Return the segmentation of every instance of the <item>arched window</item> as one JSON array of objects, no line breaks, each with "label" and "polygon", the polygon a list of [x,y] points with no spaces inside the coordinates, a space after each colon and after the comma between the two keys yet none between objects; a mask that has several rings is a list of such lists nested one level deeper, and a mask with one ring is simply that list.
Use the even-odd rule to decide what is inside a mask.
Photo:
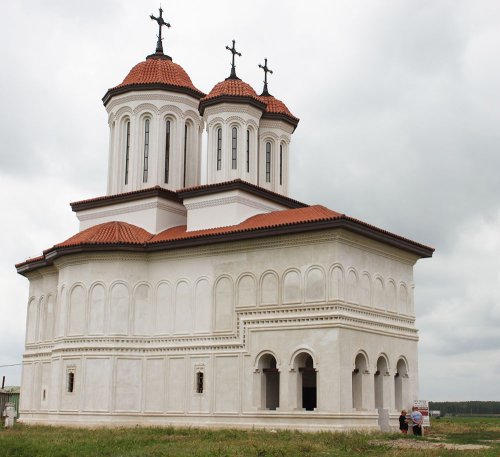
[{"label": "arched window", "polygon": [[171,126],[170,119],[166,121],[165,152],[165,159],[164,178],[164,182],[167,183],[169,182],[169,173],[170,151],[170,138]]},{"label": "arched window", "polygon": [[273,410],[279,409],[280,383],[280,374],[277,366],[277,362],[274,356],[270,354],[264,354],[260,359],[258,364],[261,375],[260,376],[260,406],[262,409]]},{"label": "arched window", "polygon": [[266,176],[266,182],[271,182],[271,143],[267,141],[266,146],[266,151],[265,162],[266,170],[265,168]]},{"label": "arched window", "polygon": [[308,353],[302,352],[295,358],[294,367],[298,375],[297,382],[297,399],[299,400],[298,405],[307,411],[313,411],[317,406],[317,374],[312,357]]},{"label": "arched window", "polygon": [[125,159],[125,185],[129,184],[128,183],[129,167],[129,162],[130,142],[130,121],[127,121],[126,126],[126,138]]},{"label": "arched window", "polygon": [[187,160],[188,140],[189,136],[188,138],[189,129],[188,124],[185,124],[184,139],[184,146],[183,175],[183,187],[186,187],[187,167]]},{"label": "arched window", "polygon": [[222,129],[218,127],[217,134],[217,170],[221,170],[222,160]]},{"label": "arched window", "polygon": [[250,171],[250,130],[247,130],[246,135],[246,170],[248,174]]},{"label": "arched window", "polygon": [[237,169],[237,128],[233,126],[232,131],[232,169]]},{"label": "arched window", "polygon": [[279,182],[281,186],[283,183],[283,146],[284,145],[280,144],[279,161]]},{"label": "arched window", "polygon": [[148,178],[148,170],[149,148],[149,136],[150,120],[146,118],[144,126],[144,150],[143,173],[143,182],[147,184]]}]

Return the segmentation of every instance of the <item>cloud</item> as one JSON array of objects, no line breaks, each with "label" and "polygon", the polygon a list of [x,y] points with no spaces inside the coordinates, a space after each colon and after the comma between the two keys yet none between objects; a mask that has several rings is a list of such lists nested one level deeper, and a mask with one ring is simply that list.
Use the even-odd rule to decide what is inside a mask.
[{"label": "cloud", "polygon": [[[499,320],[500,181],[497,174],[500,167],[500,105],[496,99],[500,91],[500,3],[492,2],[445,1],[368,2],[317,1],[306,7],[300,1],[254,2],[243,11],[228,0],[171,2],[164,13],[172,24],[164,41],[168,53],[188,71],[195,85],[205,92],[228,75],[230,57],[224,48],[234,37],[243,56],[237,63],[237,74],[259,91],[263,77],[257,66],[267,56],[271,68],[270,91],[301,118],[291,146],[291,196],[311,204],[318,203],[437,248],[434,258],[417,262],[415,270],[417,314],[420,337],[421,396],[438,400],[476,398],[500,400],[499,393],[488,387],[500,384],[500,368],[491,361],[500,359]],[[1,8],[6,21],[0,32],[4,55],[0,63],[0,95],[2,102],[0,169],[2,256],[0,263],[0,288],[8,299],[0,302],[0,312],[10,318],[0,321],[0,361],[21,360],[28,281],[14,273],[13,265],[74,234],[78,225],[67,202],[105,194],[108,132],[106,112],[100,100],[108,88],[120,83],[132,66],[154,50],[156,30],[147,16],[158,8],[157,2],[109,1],[74,2],[33,0],[27,5],[9,1]]]}]

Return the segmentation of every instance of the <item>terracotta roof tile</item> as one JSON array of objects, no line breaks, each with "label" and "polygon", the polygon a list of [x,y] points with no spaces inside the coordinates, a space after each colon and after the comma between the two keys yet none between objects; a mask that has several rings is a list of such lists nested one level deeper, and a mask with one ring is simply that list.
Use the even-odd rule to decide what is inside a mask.
[{"label": "terracotta roof tile", "polygon": [[80,232],[63,242],[55,245],[56,248],[82,245],[115,244],[141,244],[147,242],[152,236],[149,232],[137,226],[123,222],[112,221],[94,226]]},{"label": "terracotta roof tile", "polygon": [[205,101],[220,97],[226,96],[243,97],[249,97],[257,101],[261,102],[260,98],[255,91],[251,86],[240,79],[227,79],[220,82],[213,87],[209,94],[204,97],[201,101]]},{"label": "terracotta roof tile", "polygon": [[261,96],[260,97],[266,105],[266,112],[276,114],[282,114],[298,121],[300,120],[292,114],[284,103],[280,100],[271,95]]},{"label": "terracotta roof tile", "polygon": [[95,246],[121,247],[125,245],[134,246],[144,249],[164,243],[205,238],[270,229],[319,223],[318,228],[329,228],[321,222],[343,221],[348,224],[354,223],[346,226],[348,230],[354,230],[367,235],[363,230],[369,229],[368,236],[378,239],[382,235],[381,241],[393,240],[396,244],[400,241],[403,249],[411,249],[425,257],[431,256],[434,249],[345,215],[331,210],[320,205],[306,207],[276,211],[251,217],[236,225],[188,232],[185,225],[171,228],[154,235],[141,228],[134,225],[122,222],[108,222],[87,229],[45,251],[43,256],[27,260],[16,265],[20,274],[51,263],[54,257],[64,254],[64,249],[82,246],[90,247]]},{"label": "terracotta roof tile", "polygon": [[163,58],[147,58],[145,61],[141,62],[133,67],[125,78],[122,83],[112,88],[111,90],[117,89],[129,86],[136,86],[150,84],[162,84],[172,86],[187,88],[204,95],[200,90],[195,87],[186,71],[179,65],[169,59]]},{"label": "terracotta roof tile", "polygon": [[149,243],[156,243],[183,239],[194,238],[255,230],[319,221],[341,217],[342,215],[323,206],[318,205],[301,208],[276,211],[257,215],[249,218],[237,225],[194,231],[186,231],[186,226],[179,226],[168,229],[152,237]]}]

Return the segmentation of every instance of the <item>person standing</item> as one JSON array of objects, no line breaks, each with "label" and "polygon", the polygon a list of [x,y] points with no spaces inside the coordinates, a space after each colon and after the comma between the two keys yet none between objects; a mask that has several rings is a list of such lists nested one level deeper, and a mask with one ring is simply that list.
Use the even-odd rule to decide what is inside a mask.
[{"label": "person standing", "polygon": [[406,416],[407,412],[406,410],[402,410],[399,419],[399,428],[401,432],[401,433],[406,434],[408,433],[408,428],[409,428],[408,424],[408,420]]},{"label": "person standing", "polygon": [[414,406],[412,409],[411,418],[413,424],[412,429],[413,427],[413,434],[416,436],[422,436],[422,432],[423,416],[421,412]]}]

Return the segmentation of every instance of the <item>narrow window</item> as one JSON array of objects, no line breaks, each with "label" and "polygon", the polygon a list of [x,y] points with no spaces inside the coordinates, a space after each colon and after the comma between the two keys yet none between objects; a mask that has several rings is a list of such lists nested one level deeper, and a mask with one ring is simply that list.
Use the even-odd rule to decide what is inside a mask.
[{"label": "narrow window", "polygon": [[164,182],[167,183],[169,182],[169,172],[170,150],[170,120],[167,120],[166,123],[165,152],[165,161],[164,178]]},{"label": "narrow window", "polygon": [[222,158],[222,130],[220,127],[217,131],[217,170],[221,170]]},{"label": "narrow window", "polygon": [[67,373],[67,391],[68,393],[72,393],[74,392],[75,382],[75,371],[74,369],[70,369]]},{"label": "narrow window", "polygon": [[144,139],[144,153],[143,174],[143,182],[147,184],[148,178],[148,169],[149,147],[149,132],[150,120],[146,118],[145,122]]},{"label": "narrow window", "polygon": [[129,120],[126,124],[126,141],[125,162],[125,185],[129,184],[128,183],[129,167],[129,161],[130,141],[130,122]]},{"label": "narrow window", "polygon": [[198,371],[196,374],[196,393],[201,394],[204,392],[204,374],[202,371]]},{"label": "narrow window", "polygon": [[250,171],[250,130],[247,130],[246,143],[246,170],[248,174]]},{"label": "narrow window", "polygon": [[265,159],[266,167],[266,182],[271,182],[271,143],[267,141],[266,146],[266,161]]},{"label": "narrow window", "polygon": [[183,169],[184,167],[183,180],[183,187],[186,187],[186,178],[187,172],[186,168],[187,162],[187,158],[188,138],[188,126],[189,125],[185,124],[184,141],[184,164]]},{"label": "narrow window", "polygon": [[232,169],[237,169],[237,128],[233,126],[232,131]]},{"label": "narrow window", "polygon": [[279,180],[281,186],[283,183],[283,146],[281,143],[280,147],[279,164]]}]

